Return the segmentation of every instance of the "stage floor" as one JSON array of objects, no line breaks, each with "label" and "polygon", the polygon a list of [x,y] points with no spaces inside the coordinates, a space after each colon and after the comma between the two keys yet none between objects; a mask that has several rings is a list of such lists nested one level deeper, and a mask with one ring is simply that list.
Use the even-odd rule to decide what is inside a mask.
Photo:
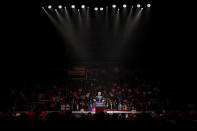
[{"label": "stage floor", "polygon": [[[139,111],[134,110],[130,111],[116,110],[105,110],[103,111],[109,114],[115,114],[113,113],[118,114],[120,114],[125,113],[123,114],[128,114],[132,113],[133,114],[141,113],[143,112]],[[85,114],[90,113],[95,114],[95,111],[87,111],[82,110],[78,111],[72,111],[73,114]]]}]

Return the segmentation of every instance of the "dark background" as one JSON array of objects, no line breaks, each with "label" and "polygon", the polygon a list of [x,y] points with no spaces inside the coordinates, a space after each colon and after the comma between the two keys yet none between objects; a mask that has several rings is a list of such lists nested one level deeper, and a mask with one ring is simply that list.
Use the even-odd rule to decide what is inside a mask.
[{"label": "dark background", "polygon": [[[161,1],[158,3],[152,2],[152,22],[150,28],[150,32],[147,38],[148,44],[142,43],[138,49],[142,53],[134,52],[139,55],[132,54],[131,56],[137,56],[130,58],[129,52],[125,62],[125,65],[151,70],[153,75],[158,76],[161,80],[166,89],[175,90],[185,98],[189,102],[196,102],[195,87],[196,89],[195,62],[195,48],[191,49],[191,44],[195,45],[196,41],[195,32],[196,29],[194,8],[189,4],[179,2],[175,3],[170,3],[166,1]],[[61,42],[55,32],[47,18],[43,14],[41,8],[43,4],[49,5],[46,3],[25,1],[21,2],[13,2],[9,7],[4,6],[2,14],[2,29],[3,33],[1,45],[2,45],[2,66],[3,64],[2,72],[4,83],[2,87],[2,92],[8,88],[13,87],[17,88],[23,85],[25,79],[32,75],[33,72],[53,67],[60,68],[64,68],[73,63],[75,63],[75,60],[69,52],[64,53]],[[101,61],[97,62],[102,63]]]}]

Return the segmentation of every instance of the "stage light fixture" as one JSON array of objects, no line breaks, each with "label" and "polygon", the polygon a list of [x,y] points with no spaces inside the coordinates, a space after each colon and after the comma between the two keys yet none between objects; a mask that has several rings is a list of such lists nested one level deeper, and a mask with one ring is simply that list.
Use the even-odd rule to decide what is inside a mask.
[{"label": "stage light fixture", "polygon": [[128,6],[125,4],[123,4],[123,8],[126,8]]},{"label": "stage light fixture", "polygon": [[71,8],[74,9],[75,7],[75,5],[72,5]]},{"label": "stage light fixture", "polygon": [[112,5],[113,8],[116,8],[116,5]]},{"label": "stage light fixture", "polygon": [[103,7],[100,7],[100,11],[103,11],[104,10]]},{"label": "stage light fixture", "polygon": [[49,4],[48,9],[51,9],[53,7],[50,5]]},{"label": "stage light fixture", "polygon": [[151,7],[151,4],[147,4],[147,7]]},{"label": "stage light fixture", "polygon": [[137,4],[137,7],[140,8],[142,6],[139,4]]},{"label": "stage light fixture", "polygon": [[82,5],[81,8],[85,8],[85,5]]},{"label": "stage light fixture", "polygon": [[94,10],[97,11],[98,9],[98,7],[95,7]]},{"label": "stage light fixture", "polygon": [[61,9],[62,9],[62,5],[59,5],[58,8]]}]

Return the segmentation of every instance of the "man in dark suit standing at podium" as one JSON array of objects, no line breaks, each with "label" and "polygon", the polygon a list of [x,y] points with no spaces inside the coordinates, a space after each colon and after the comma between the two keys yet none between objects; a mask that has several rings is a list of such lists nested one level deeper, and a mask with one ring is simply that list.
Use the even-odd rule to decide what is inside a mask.
[{"label": "man in dark suit standing at podium", "polygon": [[104,100],[102,95],[101,97],[101,92],[98,92],[98,97],[97,95],[95,99],[96,103],[96,114],[100,114],[99,113],[104,111]]}]

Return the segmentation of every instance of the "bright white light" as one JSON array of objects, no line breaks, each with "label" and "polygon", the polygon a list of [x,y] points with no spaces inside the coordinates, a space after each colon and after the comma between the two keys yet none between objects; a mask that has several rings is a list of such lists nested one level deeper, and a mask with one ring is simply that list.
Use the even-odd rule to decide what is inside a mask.
[{"label": "bright white light", "polygon": [[48,9],[51,9],[53,7],[50,5],[49,4]]},{"label": "bright white light", "polygon": [[81,8],[85,8],[85,5],[82,5]]},{"label": "bright white light", "polygon": [[147,4],[147,7],[151,7],[151,4]]},{"label": "bright white light", "polygon": [[112,5],[113,8],[116,8],[116,5]]},{"label": "bright white light", "polygon": [[123,4],[123,8],[126,8],[128,6],[125,4]]},{"label": "bright white light", "polygon": [[140,9],[143,10],[143,8]]},{"label": "bright white light", "polygon": [[100,7],[100,11],[103,11],[104,10],[103,7]]},{"label": "bright white light", "polygon": [[62,9],[62,5],[59,5],[58,8],[61,9]]},{"label": "bright white light", "polygon": [[96,7],[93,9],[96,11],[99,9]]},{"label": "bright white light", "polygon": [[74,9],[75,7],[75,5],[73,5],[70,7]]},{"label": "bright white light", "polygon": [[140,8],[142,6],[139,4],[137,4],[137,7]]}]

